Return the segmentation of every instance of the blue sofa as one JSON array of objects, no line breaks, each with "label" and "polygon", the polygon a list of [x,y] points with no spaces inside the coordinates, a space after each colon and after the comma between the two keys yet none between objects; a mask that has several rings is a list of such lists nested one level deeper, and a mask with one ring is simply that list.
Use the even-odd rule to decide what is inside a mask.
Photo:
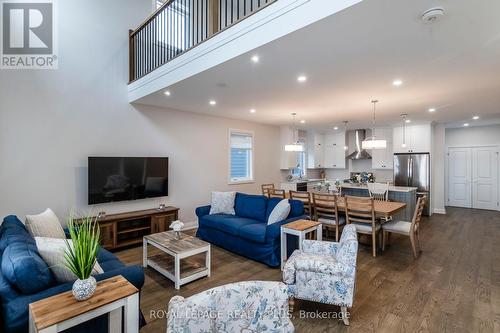
[{"label": "blue sofa", "polygon": [[228,250],[249,258],[266,264],[272,267],[280,266],[280,226],[299,219],[308,219],[304,214],[304,207],[302,201],[290,200],[291,210],[287,219],[267,226],[268,218],[275,206],[280,202],[280,198],[268,198],[261,195],[253,195],[237,193],[235,200],[235,215],[217,214],[209,215],[210,206],[204,206],[196,209],[199,224],[197,232],[197,237]]},{"label": "blue sofa", "polygon": [[[72,282],[58,284],[48,267],[39,255],[34,238],[30,235],[21,221],[15,216],[11,215],[4,218],[0,231],[0,332],[19,333],[28,332],[28,304],[72,289]],[[142,267],[136,265],[132,266],[126,266],[118,260],[116,256],[104,249],[100,249],[98,256],[98,261],[104,272],[94,277],[99,281],[114,276],[121,275],[139,289],[144,285],[144,273]],[[102,316],[66,331],[71,333],[84,332],[102,333],[107,332],[107,316]]]}]

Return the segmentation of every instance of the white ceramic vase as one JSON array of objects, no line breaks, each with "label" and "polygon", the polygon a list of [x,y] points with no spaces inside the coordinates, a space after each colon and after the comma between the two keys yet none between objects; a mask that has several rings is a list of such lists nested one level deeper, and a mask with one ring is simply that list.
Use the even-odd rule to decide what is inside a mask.
[{"label": "white ceramic vase", "polygon": [[96,279],[92,276],[87,279],[83,280],[79,279],[75,281],[73,285],[72,290],[73,295],[77,301],[83,301],[89,299],[94,293],[96,289],[97,283]]}]

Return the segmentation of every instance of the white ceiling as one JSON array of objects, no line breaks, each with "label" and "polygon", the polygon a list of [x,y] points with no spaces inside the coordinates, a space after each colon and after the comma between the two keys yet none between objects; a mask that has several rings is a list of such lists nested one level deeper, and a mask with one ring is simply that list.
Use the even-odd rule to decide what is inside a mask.
[{"label": "white ceiling", "polygon": [[[494,0],[420,0],[366,0],[339,13],[209,70],[182,81],[169,88],[172,96],[168,97],[161,91],[143,98],[139,103],[278,125],[290,124],[290,112],[296,112],[299,119],[305,119],[307,128],[327,129],[348,119],[351,128],[370,126],[372,108],[370,100],[378,98],[377,121],[379,125],[397,125],[400,113],[407,113],[413,122],[433,121],[458,124],[465,122],[475,123],[470,118],[478,114],[483,122],[500,117],[500,1]],[[446,13],[442,20],[433,24],[426,24],[419,19],[424,11],[435,6],[442,6]],[[299,74],[307,74],[308,82],[300,84],[296,79]],[[256,65],[249,60],[253,54],[259,54],[260,62]],[[391,82],[396,78],[404,81],[402,87],[394,87]],[[210,99],[218,101],[216,106],[209,106]],[[430,106],[438,110],[432,114],[427,111]],[[253,107],[258,111],[252,114],[248,111]]]}]

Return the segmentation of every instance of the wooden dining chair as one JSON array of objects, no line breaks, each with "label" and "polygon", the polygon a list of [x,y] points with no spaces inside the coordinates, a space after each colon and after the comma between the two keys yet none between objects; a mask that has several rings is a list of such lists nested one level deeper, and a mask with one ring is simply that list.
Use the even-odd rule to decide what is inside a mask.
[{"label": "wooden dining chair", "polygon": [[290,190],[289,193],[289,199],[291,199],[298,200],[302,202],[304,206],[305,215],[308,215],[311,220],[313,220],[314,213],[313,212],[313,208],[311,200],[311,196],[309,192],[298,191],[294,191]]},{"label": "wooden dining chair", "polygon": [[263,184],[261,185],[262,193],[265,196],[269,196],[268,190],[271,189],[275,190],[274,184]]},{"label": "wooden dining chair", "polygon": [[345,208],[347,220],[347,223],[355,225],[357,233],[363,234],[372,235],[372,253],[373,257],[376,257],[377,243],[377,237],[381,229],[381,225],[376,218],[374,206],[374,198],[370,197],[371,198],[347,196],[345,198]]},{"label": "wooden dining chair", "polygon": [[389,184],[387,183],[368,183],[368,189],[370,196],[371,197],[375,199],[373,200],[380,201],[388,201]]},{"label": "wooden dining chair", "polygon": [[285,190],[275,189],[267,189],[269,199],[270,198],[280,198],[284,199],[286,198],[286,194]]},{"label": "wooden dining chair", "polygon": [[335,239],[337,243],[339,241],[340,233],[344,226],[346,222],[344,215],[339,215],[337,203],[337,195],[329,194],[316,193],[312,193],[313,202],[314,220],[322,223],[327,231],[326,236],[329,237],[328,232],[331,228],[335,228]]},{"label": "wooden dining chair", "polygon": [[426,196],[418,197],[416,208],[411,222],[403,221],[392,221],[385,223],[382,227],[383,233],[382,250],[385,250],[385,244],[389,239],[390,233],[395,233],[407,236],[409,236],[413,252],[414,258],[416,259],[421,251],[420,240],[419,234],[421,217],[427,200]]}]

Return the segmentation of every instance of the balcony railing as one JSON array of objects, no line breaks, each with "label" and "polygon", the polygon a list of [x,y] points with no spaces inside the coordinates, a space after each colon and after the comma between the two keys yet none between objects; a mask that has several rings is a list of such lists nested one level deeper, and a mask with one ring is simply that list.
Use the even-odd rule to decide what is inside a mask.
[{"label": "balcony railing", "polygon": [[135,30],[129,30],[129,81],[132,82],[144,76],[183,53],[208,39],[217,33],[231,26],[277,0],[167,0]]}]

